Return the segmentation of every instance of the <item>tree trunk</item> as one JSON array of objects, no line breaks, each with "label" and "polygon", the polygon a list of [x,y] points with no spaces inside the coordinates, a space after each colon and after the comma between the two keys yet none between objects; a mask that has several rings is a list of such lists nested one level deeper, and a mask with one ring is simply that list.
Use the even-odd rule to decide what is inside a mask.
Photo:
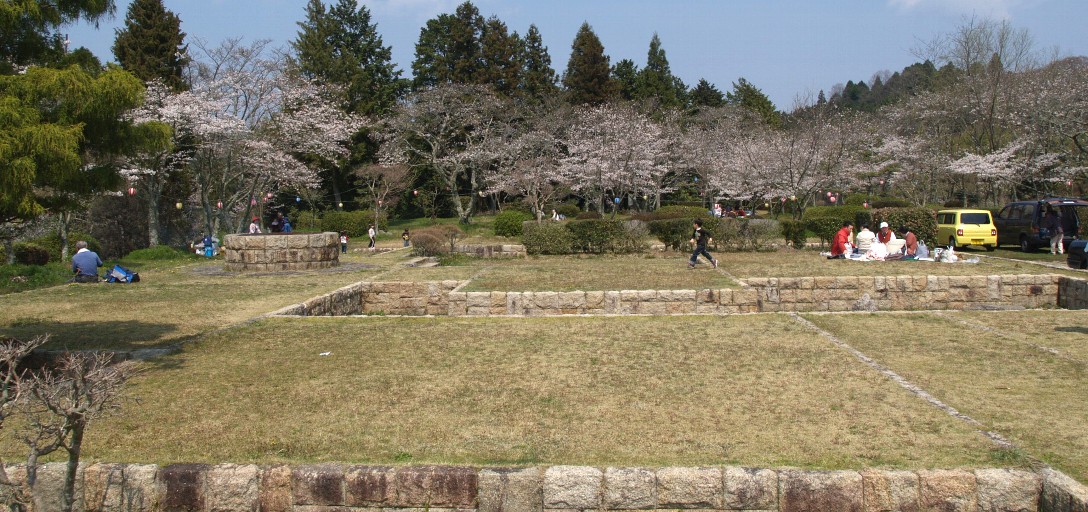
[{"label": "tree trunk", "polygon": [[70,447],[67,451],[69,455],[66,469],[62,499],[63,512],[71,512],[74,501],[74,491],[84,432],[85,422],[81,419],[77,419],[73,421],[71,442]]},{"label": "tree trunk", "polygon": [[[44,510],[38,493],[33,492],[36,484],[38,465],[37,467],[38,453],[32,449],[28,457],[26,469],[26,489],[29,496],[34,511]],[[25,510],[21,506],[13,510]]]},{"label": "tree trunk", "polygon": [[147,180],[148,206],[148,242],[150,247],[154,247],[160,244],[160,218],[159,209],[161,204],[162,185],[157,177]]},{"label": "tree trunk", "polygon": [[67,211],[62,211],[59,215],[59,227],[58,232],[60,240],[61,262],[69,260],[69,230],[71,219],[71,212]]}]

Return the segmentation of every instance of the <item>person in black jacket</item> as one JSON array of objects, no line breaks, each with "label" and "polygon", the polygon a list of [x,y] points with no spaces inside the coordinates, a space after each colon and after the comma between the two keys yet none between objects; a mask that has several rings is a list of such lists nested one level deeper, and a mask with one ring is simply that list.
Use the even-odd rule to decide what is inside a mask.
[{"label": "person in black jacket", "polygon": [[717,260],[710,255],[706,249],[707,244],[713,240],[710,234],[703,227],[703,223],[701,219],[695,219],[693,223],[694,232],[690,241],[695,247],[689,262],[689,268],[693,268],[697,262],[697,258],[701,253],[712,264],[713,268],[717,268],[718,264]]}]

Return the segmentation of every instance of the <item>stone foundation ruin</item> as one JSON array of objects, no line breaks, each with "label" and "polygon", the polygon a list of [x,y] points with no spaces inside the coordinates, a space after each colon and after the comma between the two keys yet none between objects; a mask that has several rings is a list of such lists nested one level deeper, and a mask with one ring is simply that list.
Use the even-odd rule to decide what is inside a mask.
[{"label": "stone foundation ruin", "polygon": [[225,237],[223,248],[225,259],[225,269],[229,271],[290,271],[320,269],[339,266],[340,243],[338,234],[333,232],[319,233],[230,234]]}]

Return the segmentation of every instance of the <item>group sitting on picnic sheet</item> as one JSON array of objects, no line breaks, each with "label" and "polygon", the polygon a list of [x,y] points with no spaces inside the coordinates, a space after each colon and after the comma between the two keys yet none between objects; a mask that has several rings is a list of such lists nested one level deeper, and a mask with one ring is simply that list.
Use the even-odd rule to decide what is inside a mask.
[{"label": "group sitting on picnic sheet", "polygon": [[833,239],[829,259],[848,259],[861,261],[912,260],[916,259],[931,260],[928,248],[918,240],[917,236],[905,226],[900,228],[898,238],[887,222],[881,222],[878,231],[874,232],[870,230],[868,225],[863,225],[860,232],[854,237],[853,232],[853,223],[846,220]]}]

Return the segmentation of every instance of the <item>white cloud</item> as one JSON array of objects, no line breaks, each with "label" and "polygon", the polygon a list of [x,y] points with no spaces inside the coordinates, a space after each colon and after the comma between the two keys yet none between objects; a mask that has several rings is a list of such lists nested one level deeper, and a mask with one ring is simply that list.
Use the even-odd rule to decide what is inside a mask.
[{"label": "white cloud", "polygon": [[893,7],[904,13],[918,11],[940,11],[951,14],[958,14],[987,16],[1004,19],[1012,19],[1012,10],[1032,2],[1028,0],[888,0],[888,5]]}]

